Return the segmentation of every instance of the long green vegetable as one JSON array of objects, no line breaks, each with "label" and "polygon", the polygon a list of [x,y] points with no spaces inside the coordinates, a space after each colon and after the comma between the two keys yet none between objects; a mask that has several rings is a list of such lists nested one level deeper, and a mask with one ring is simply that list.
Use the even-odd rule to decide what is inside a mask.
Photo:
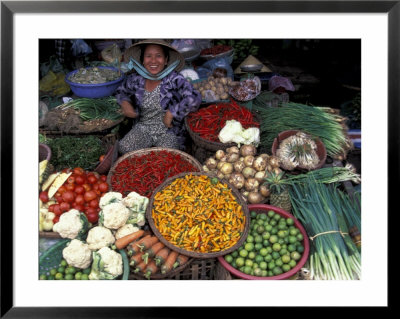
[{"label": "long green vegetable", "polygon": [[300,220],[306,229],[307,233],[310,237],[311,242],[309,264],[312,275],[314,279],[331,280],[357,280],[361,278],[361,255],[348,233],[348,226],[344,217],[349,211],[346,212],[348,205],[343,205],[344,197],[340,197],[340,191],[337,184],[332,184],[326,185],[322,183],[316,183],[314,179],[309,178],[307,183],[299,183],[295,184],[290,187],[290,193],[294,216]]},{"label": "long green vegetable", "polygon": [[260,132],[261,147],[270,150],[272,146],[274,138],[280,133],[286,130],[301,130],[315,136],[319,137],[325,146],[328,156],[335,158],[343,157],[347,153],[351,146],[346,132],[346,128],[344,124],[345,118],[341,116],[331,108],[324,107],[310,106],[291,102],[287,103],[280,103],[281,107],[266,107],[260,100],[253,103],[253,108],[259,115],[261,119]]},{"label": "long green vegetable", "polygon": [[95,119],[107,119],[115,121],[119,119],[123,116],[120,111],[120,107],[115,97],[111,96],[104,98],[96,98],[98,99],[90,98],[77,98],[69,102],[64,105],[66,107],[71,107],[79,111],[80,118],[85,121]]}]

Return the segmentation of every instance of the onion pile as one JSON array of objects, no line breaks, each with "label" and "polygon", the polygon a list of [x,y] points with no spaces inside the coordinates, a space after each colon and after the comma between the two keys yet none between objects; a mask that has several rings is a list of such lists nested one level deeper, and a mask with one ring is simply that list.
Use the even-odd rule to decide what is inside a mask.
[{"label": "onion pile", "polygon": [[219,178],[227,181],[240,191],[245,201],[254,204],[260,203],[266,200],[269,196],[270,192],[267,186],[262,184],[268,172],[280,173],[279,160],[275,155],[269,155],[265,153],[257,155],[257,150],[255,146],[251,145],[243,145],[239,148],[235,146],[226,149],[226,150],[217,150],[214,156],[207,158],[203,166],[203,170],[209,172],[213,173]]}]

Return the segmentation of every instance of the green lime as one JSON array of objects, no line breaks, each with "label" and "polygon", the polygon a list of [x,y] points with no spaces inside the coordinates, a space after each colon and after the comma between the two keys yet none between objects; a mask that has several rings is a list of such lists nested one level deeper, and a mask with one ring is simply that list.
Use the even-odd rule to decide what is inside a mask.
[{"label": "green lime", "polygon": [[60,272],[56,273],[55,278],[57,280],[62,280],[64,276],[63,277],[63,273],[58,273]]},{"label": "green lime", "polygon": [[254,250],[254,244],[253,242],[249,242],[245,244],[244,247],[245,250],[250,251]]},{"label": "green lime", "polygon": [[296,228],[292,228],[289,230],[289,234],[292,236],[296,236],[299,232],[300,231]]},{"label": "green lime", "polygon": [[268,267],[268,266],[267,262],[263,261],[262,260],[259,264],[259,266],[262,270],[266,270]]},{"label": "green lime", "polygon": [[290,255],[293,260],[297,261],[301,258],[301,254],[296,251],[293,252],[292,251]]},{"label": "green lime", "polygon": [[269,239],[271,235],[268,231],[264,231],[261,235],[264,240],[267,239]]},{"label": "green lime", "polygon": [[245,249],[241,249],[239,252],[239,255],[242,257],[247,257],[249,252]]},{"label": "green lime", "polygon": [[65,275],[65,280],[73,280],[74,279],[74,275],[73,274],[69,274],[69,273]]},{"label": "green lime", "polygon": [[268,254],[268,250],[266,248],[262,248],[261,250],[260,248],[259,254],[263,257],[264,257]]},{"label": "green lime", "polygon": [[282,238],[278,238],[278,243],[281,245],[285,244],[287,242]]},{"label": "green lime", "polygon": [[300,253],[303,253],[304,251],[304,246],[300,244],[296,246],[296,250]]},{"label": "green lime", "polygon": [[263,221],[267,220],[267,215],[264,213],[260,213],[262,214],[258,214],[260,215],[260,219],[265,220]]},{"label": "green lime", "polygon": [[290,226],[293,225],[294,225],[294,220],[291,218],[287,218],[286,220],[286,224]]},{"label": "green lime", "polygon": [[263,277],[267,277],[268,275],[268,271],[266,270],[262,270],[261,275]]},{"label": "green lime", "polygon": [[263,248],[263,243],[256,243],[255,246],[255,250],[257,251],[261,251],[259,250]]},{"label": "green lime", "polygon": [[268,249],[267,250],[269,254],[273,252],[271,245],[264,248]]},{"label": "green lime", "polygon": [[262,234],[265,230],[265,227],[263,225],[259,225],[256,230],[258,234]]},{"label": "green lime", "polygon": [[253,251],[251,251],[252,252],[249,252],[247,257],[249,258],[247,259],[255,259],[255,258],[257,254]]},{"label": "green lime", "polygon": [[81,276],[81,280],[89,280],[88,275],[88,274],[83,273]]},{"label": "green lime", "polygon": [[82,275],[82,272],[78,271],[79,272],[76,272],[74,276],[75,278],[75,280],[80,280]]},{"label": "green lime", "polygon": [[262,269],[257,267],[257,268],[254,269],[254,276],[261,277],[262,275]]},{"label": "green lime", "polygon": [[64,266],[60,266],[59,268],[58,266],[57,272],[60,273],[65,273],[65,267]]},{"label": "green lime", "polygon": [[243,266],[238,269],[242,272],[244,272],[244,267],[246,266]]},{"label": "green lime", "polygon": [[281,267],[283,264],[283,262],[281,258],[279,258],[276,260],[275,261],[276,266],[277,266]]},{"label": "green lime", "polygon": [[288,254],[289,254],[288,250],[286,248],[282,248],[279,252],[281,256]]},{"label": "green lime", "polygon": [[292,252],[296,250],[296,245],[292,244],[289,244],[287,250],[290,252]]},{"label": "green lime", "polygon": [[48,278],[48,280],[55,280],[55,276],[53,275],[49,275]]},{"label": "green lime", "polygon": [[259,226],[263,226],[264,225],[264,221],[260,219],[258,219],[256,223],[258,225],[257,230]]},{"label": "green lime", "polygon": [[282,268],[278,266],[277,266],[273,268],[272,271],[274,275],[279,275],[283,273]]},{"label": "green lime", "polygon": [[300,233],[299,232],[296,236],[298,241],[302,241],[304,238],[302,234]]},{"label": "green lime", "polygon": [[279,222],[277,226],[279,230],[286,230],[287,229],[287,225],[285,223]]},{"label": "green lime", "polygon": [[67,267],[68,265],[67,261],[63,259],[62,261],[61,259],[60,266],[63,267]]},{"label": "green lime", "polygon": [[252,218],[256,218],[257,214],[257,212],[253,211],[250,212],[250,217]]},{"label": "green lime", "polygon": [[244,265],[246,266],[250,266],[250,268],[253,264],[253,261],[250,259],[246,259]]},{"label": "green lime", "polygon": [[277,234],[278,237],[281,238],[285,238],[287,236],[288,232],[285,230],[279,230]]},{"label": "green lime", "polygon": [[276,260],[279,258],[280,258],[280,256],[279,252],[273,251],[272,254],[271,253],[273,259]]},{"label": "green lime", "polygon": [[271,219],[269,223],[270,225],[274,227],[275,226],[277,226],[277,221],[275,219]]},{"label": "green lime", "polygon": [[289,243],[293,244],[297,242],[297,240],[296,236],[290,235],[292,236],[287,237],[289,238]]},{"label": "green lime", "polygon": [[50,275],[51,275],[55,276],[57,272],[57,269],[55,268],[51,269],[50,270]]},{"label": "green lime", "polygon": [[275,214],[273,217],[273,219],[277,221],[278,223],[281,218],[282,218],[279,214]]},{"label": "green lime", "polygon": [[261,255],[257,255],[254,259],[255,263],[259,263],[258,264],[263,261],[264,261],[264,257]]},{"label": "green lime", "polygon": [[268,269],[271,270],[275,268],[276,266],[274,261],[272,261],[268,263]]},{"label": "green lime", "polygon": [[268,273],[268,277],[272,277],[273,275],[273,274],[272,270],[269,270]]},{"label": "green lime", "polygon": [[288,264],[291,268],[294,268],[297,264],[295,260],[291,259]]},{"label": "green lime", "polygon": [[272,244],[276,243],[278,240],[278,236],[276,235],[271,235],[269,239],[269,242]]},{"label": "green lime", "polygon": [[272,230],[273,226],[269,224],[268,223],[265,227],[265,231],[270,232]]},{"label": "green lime", "polygon": [[76,268],[72,266],[68,266],[65,270],[65,273],[68,274],[75,274],[77,272]]},{"label": "green lime", "polygon": [[256,235],[254,239],[255,241],[255,243],[262,243],[263,241],[263,237],[260,235]]},{"label": "green lime", "polygon": [[44,274],[43,274],[39,276],[39,280],[47,280],[48,279],[46,275]]},{"label": "green lime", "polygon": [[271,210],[270,211],[269,210],[267,214],[268,216],[268,217],[272,218],[275,214],[275,212]]},{"label": "green lime", "polygon": [[254,241],[254,237],[253,236],[249,234],[246,239],[246,242],[249,243],[253,243]]},{"label": "green lime", "polygon": [[234,257],[234,258],[238,256],[238,251],[236,250],[231,253],[232,257]]},{"label": "green lime", "polygon": [[232,263],[233,259],[232,255],[228,254],[229,255],[225,255],[224,258],[226,262],[231,263]]},{"label": "green lime", "polygon": [[251,274],[252,270],[253,269],[249,266],[245,266],[243,272],[246,274]]},{"label": "green lime", "polygon": [[270,244],[269,239],[267,239],[263,240],[263,244],[262,242],[263,247],[267,247],[271,245]]},{"label": "green lime", "polygon": [[283,271],[284,272],[288,272],[291,268],[288,264],[283,264],[281,267]]},{"label": "green lime", "polygon": [[264,261],[268,263],[272,261],[273,260],[272,255],[268,254],[270,255],[267,255],[264,257]]},{"label": "green lime", "polygon": [[282,246],[278,243],[274,243],[272,246],[273,251],[278,252],[280,251],[281,247]]},{"label": "green lime", "polygon": [[281,256],[282,262],[286,264],[290,262],[291,258],[288,254],[283,255]]},{"label": "green lime", "polygon": [[235,262],[236,261],[237,268],[238,267],[242,267],[245,263],[245,259],[243,257],[240,257],[236,258]]}]

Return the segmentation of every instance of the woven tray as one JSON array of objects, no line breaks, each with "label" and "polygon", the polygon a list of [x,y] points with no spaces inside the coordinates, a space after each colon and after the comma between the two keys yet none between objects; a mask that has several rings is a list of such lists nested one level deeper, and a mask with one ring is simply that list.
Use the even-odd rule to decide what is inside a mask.
[{"label": "woven tray", "polygon": [[112,186],[111,179],[113,175],[116,168],[119,164],[121,162],[127,158],[140,156],[148,154],[152,152],[163,151],[167,151],[174,154],[178,154],[184,159],[194,166],[198,168],[199,171],[202,171],[202,165],[195,158],[188,154],[182,151],[174,149],[169,148],[155,147],[151,147],[153,148],[148,148],[134,151],[127,153],[118,158],[112,166],[108,173],[107,178],[107,182],[110,186],[112,190]]},{"label": "woven tray", "polygon": [[[67,245],[70,241],[69,239],[63,239],[58,242],[52,246],[41,255],[39,259],[39,275],[48,274],[48,271],[52,268],[58,267],[58,266],[63,258],[62,253],[63,250]],[[126,253],[122,250],[117,251],[121,254],[123,262],[123,273],[120,279],[123,280],[128,280],[129,272],[129,264],[128,259]]]},{"label": "woven tray", "polygon": [[155,225],[152,215],[152,209],[155,195],[176,179],[183,177],[189,174],[195,175],[197,176],[201,175],[205,175],[213,178],[217,178],[213,175],[208,173],[202,172],[191,172],[187,173],[182,173],[170,178],[169,178],[156,188],[151,197],[148,205],[146,211],[146,219],[149,225],[155,236],[157,236],[162,243],[169,248],[176,251],[181,254],[187,256],[201,259],[206,258],[215,258],[229,253],[235,250],[242,245],[246,238],[249,230],[250,221],[250,217],[248,208],[246,204],[238,190],[233,187],[229,182],[223,181],[231,189],[232,193],[242,208],[245,216],[245,225],[244,230],[241,237],[237,243],[233,246],[225,250],[217,252],[207,253],[201,253],[189,251],[178,247],[172,244],[163,237]]}]

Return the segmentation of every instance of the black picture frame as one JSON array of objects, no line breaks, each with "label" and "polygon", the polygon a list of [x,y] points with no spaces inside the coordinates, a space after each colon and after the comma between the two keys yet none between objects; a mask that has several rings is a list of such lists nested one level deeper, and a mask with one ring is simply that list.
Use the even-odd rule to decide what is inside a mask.
[{"label": "black picture frame", "polygon": [[[53,308],[43,307],[13,307],[13,248],[9,241],[12,236],[13,222],[12,218],[13,206],[12,201],[2,199],[13,198],[13,132],[13,115],[12,111],[13,99],[13,16],[16,13],[120,13],[124,12],[155,13],[184,13],[188,12],[203,13],[235,13],[239,12],[254,13],[260,12],[271,13],[388,13],[388,111],[390,115],[388,119],[388,162],[390,174],[388,174],[388,198],[389,210],[394,208],[395,189],[399,179],[398,165],[399,161],[399,127],[398,123],[400,99],[399,87],[400,59],[400,36],[399,32],[400,16],[400,1],[1,1],[1,177],[1,212],[1,282],[1,318],[129,318],[162,318],[190,317],[195,313],[199,315],[211,309],[188,309],[184,307],[133,308],[129,307],[118,308],[108,307],[57,307]],[[227,314],[226,309],[217,307],[211,310],[214,315]],[[235,315],[246,314],[247,308],[235,309]],[[307,309],[290,309],[307,315]],[[390,297],[387,304],[390,305]]]}]

